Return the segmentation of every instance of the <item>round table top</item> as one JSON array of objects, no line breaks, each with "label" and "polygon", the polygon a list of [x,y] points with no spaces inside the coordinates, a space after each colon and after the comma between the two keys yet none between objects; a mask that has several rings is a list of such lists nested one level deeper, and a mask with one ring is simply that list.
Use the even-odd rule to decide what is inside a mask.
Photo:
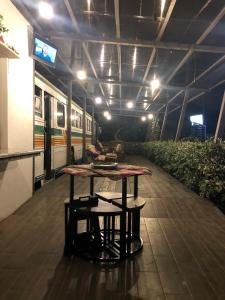
[{"label": "round table top", "polygon": [[114,178],[127,177],[137,175],[150,175],[152,174],[151,170],[145,167],[141,166],[132,165],[120,164],[114,169],[97,169],[93,168],[90,164],[84,164],[80,165],[72,165],[65,168],[63,169],[63,173],[75,176],[88,177],[92,176],[95,177],[105,177]]}]

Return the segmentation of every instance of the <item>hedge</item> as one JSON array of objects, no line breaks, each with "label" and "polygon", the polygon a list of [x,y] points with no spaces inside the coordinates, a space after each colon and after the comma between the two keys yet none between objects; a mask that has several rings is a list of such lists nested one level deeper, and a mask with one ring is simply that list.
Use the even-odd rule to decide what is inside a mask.
[{"label": "hedge", "polygon": [[157,142],[135,143],[127,143],[125,148],[127,154],[136,154],[145,156],[151,161],[160,166],[170,174],[178,179],[188,187],[203,197],[211,200],[225,212],[225,142],[215,143],[211,141],[201,142],[181,142],[165,141],[161,142],[155,141]]}]

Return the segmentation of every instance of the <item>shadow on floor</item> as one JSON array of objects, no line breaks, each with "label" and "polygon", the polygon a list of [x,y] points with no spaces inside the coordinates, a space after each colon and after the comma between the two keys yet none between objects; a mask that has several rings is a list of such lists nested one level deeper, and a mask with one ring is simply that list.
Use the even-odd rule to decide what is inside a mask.
[{"label": "shadow on floor", "polygon": [[62,258],[57,266],[53,277],[49,280],[47,292],[43,298],[43,300],[70,299],[95,300],[93,299],[104,300],[116,299],[137,300],[143,299],[138,296],[137,286],[138,276],[139,274],[137,265],[134,260],[128,260],[116,265],[101,265],[98,263],[92,263],[80,259],[76,257],[70,258]]}]

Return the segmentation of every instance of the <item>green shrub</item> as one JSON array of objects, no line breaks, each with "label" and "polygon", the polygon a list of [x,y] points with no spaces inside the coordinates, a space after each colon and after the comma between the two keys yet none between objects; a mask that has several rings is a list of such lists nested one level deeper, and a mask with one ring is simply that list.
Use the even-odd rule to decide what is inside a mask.
[{"label": "green shrub", "polygon": [[171,141],[138,143],[127,143],[125,148],[126,154],[139,155],[143,155],[151,161],[160,166],[173,176],[178,179],[191,189],[196,192],[201,196],[209,199],[216,203],[225,212],[225,143],[221,142],[216,144],[210,140],[205,142],[191,142],[187,141],[175,142]]}]

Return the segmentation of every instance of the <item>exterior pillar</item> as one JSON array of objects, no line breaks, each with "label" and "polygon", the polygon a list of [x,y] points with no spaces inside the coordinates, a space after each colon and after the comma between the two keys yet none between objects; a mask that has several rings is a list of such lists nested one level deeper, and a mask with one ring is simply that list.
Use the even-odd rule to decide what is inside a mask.
[{"label": "exterior pillar", "polygon": [[67,114],[67,164],[70,165],[71,163],[71,130],[71,112],[72,94],[72,80],[70,80],[68,84],[68,97]]},{"label": "exterior pillar", "polygon": [[225,129],[225,91],[223,97],[222,101],[219,115],[217,123],[217,125],[214,138],[214,142],[218,142],[216,141],[220,138],[223,138]]},{"label": "exterior pillar", "polygon": [[163,139],[166,125],[168,114],[169,103],[167,102],[165,111],[164,116],[163,122],[160,135],[160,141],[164,140]]},{"label": "exterior pillar", "polygon": [[86,160],[86,95],[83,100],[83,142],[82,155],[82,159],[84,163]]},{"label": "exterior pillar", "polygon": [[94,146],[95,142],[95,123],[94,119],[95,113],[95,108],[93,104],[92,107],[92,143]]},{"label": "exterior pillar", "polygon": [[176,134],[175,139],[175,141],[178,141],[180,139],[181,135],[184,122],[184,118],[185,116],[187,106],[187,102],[189,95],[189,90],[187,89],[186,88],[183,101],[181,111],[179,120]]}]

